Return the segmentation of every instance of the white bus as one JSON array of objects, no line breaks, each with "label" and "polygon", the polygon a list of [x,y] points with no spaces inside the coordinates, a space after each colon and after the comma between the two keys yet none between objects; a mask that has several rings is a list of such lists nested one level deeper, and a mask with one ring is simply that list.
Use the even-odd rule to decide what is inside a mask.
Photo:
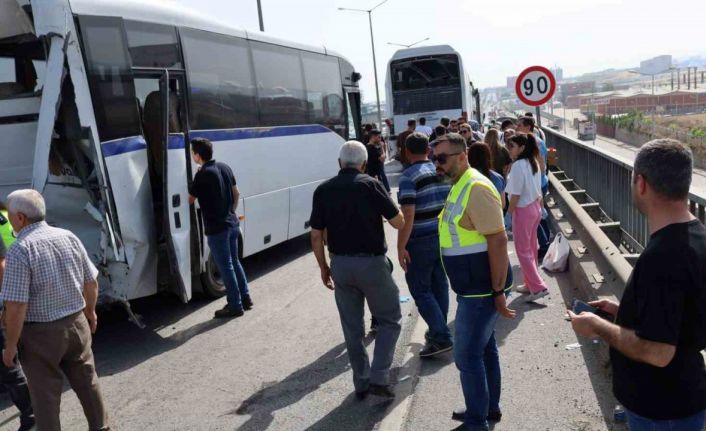
[{"label": "white bus", "polygon": [[386,100],[388,111],[391,115],[394,131],[393,136],[407,129],[407,119],[425,117],[427,126],[434,128],[443,116],[453,119],[464,117],[469,120],[473,104],[470,85],[460,54],[449,45],[436,45],[397,50],[388,63],[386,81]]},{"label": "white bus", "polygon": [[359,75],[347,60],[323,47],[301,45],[220,24],[166,1],[115,0],[0,0],[0,169],[0,200],[13,190],[30,187],[40,191],[47,201],[48,223],[73,231],[80,238],[101,272],[101,301],[117,301],[129,307],[129,300],[151,295],[170,287],[186,302],[199,283],[208,295],[219,296],[225,292],[205,241],[200,209],[188,204],[188,190],[196,168],[191,161],[188,142],[195,137],[208,137],[214,144],[214,157],[229,164],[235,171],[241,194],[238,210],[241,219],[242,255],[247,256],[308,232],[313,189],[337,172],[336,160],[341,143],[360,134]]}]

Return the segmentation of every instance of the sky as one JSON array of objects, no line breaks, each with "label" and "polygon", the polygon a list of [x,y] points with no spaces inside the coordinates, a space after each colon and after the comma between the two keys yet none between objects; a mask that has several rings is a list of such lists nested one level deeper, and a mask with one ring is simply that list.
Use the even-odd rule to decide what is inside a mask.
[{"label": "sky", "polygon": [[[706,54],[706,47],[697,35],[706,21],[706,0],[536,0],[530,1],[508,0],[389,0],[372,13],[381,100],[385,98],[385,69],[390,58],[398,48],[387,42],[407,44],[429,37],[423,45],[449,44],[461,53],[469,77],[478,88],[505,85],[506,77],[516,75],[529,65],[562,66],[565,77],[612,68],[638,67],[640,61],[662,54],[672,54],[675,58]],[[265,32],[278,37],[307,44],[324,45],[348,58],[363,78],[360,83],[364,100],[369,102],[376,100],[370,34],[367,13],[339,11],[338,7],[366,9],[372,8],[383,0],[262,0]],[[259,30],[256,0],[161,0],[181,4],[236,27],[252,30]]]}]

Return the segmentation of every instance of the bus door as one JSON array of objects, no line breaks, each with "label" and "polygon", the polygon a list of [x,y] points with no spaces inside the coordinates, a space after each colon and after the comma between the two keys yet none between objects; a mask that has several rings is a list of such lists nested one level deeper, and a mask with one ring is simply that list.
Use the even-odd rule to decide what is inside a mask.
[{"label": "bus door", "polygon": [[183,76],[174,76],[170,79],[170,73],[166,70],[160,79],[159,87],[161,103],[163,108],[161,121],[162,131],[162,184],[164,237],[166,241],[171,273],[184,302],[190,300],[192,295],[191,282],[191,227],[188,182],[189,174],[187,166],[190,162],[185,134],[180,124],[175,127],[174,121],[179,122],[180,114],[179,109],[184,100],[182,92],[185,88]]},{"label": "bus door", "polygon": [[136,93],[147,151],[152,194],[156,236],[159,244],[158,277],[161,284],[169,283],[185,303],[192,297],[191,280],[191,229],[190,210],[188,200],[188,184],[190,159],[188,155],[185,136],[184,101],[185,81],[182,73],[172,71],[141,68],[133,68]]}]

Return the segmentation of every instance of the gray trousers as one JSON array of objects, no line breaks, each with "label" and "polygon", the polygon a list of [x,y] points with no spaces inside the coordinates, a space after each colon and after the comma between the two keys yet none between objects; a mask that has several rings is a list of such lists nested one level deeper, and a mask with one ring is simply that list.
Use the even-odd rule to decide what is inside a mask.
[{"label": "gray trousers", "polygon": [[[369,383],[387,385],[396,345],[401,329],[401,313],[398,288],[393,280],[385,256],[363,257],[331,256],[331,271],[335,286],[335,296],[353,375],[355,390],[359,392],[367,390]],[[364,341],[365,332],[364,317],[364,309],[365,299],[378,324],[372,364],[370,364]]]}]

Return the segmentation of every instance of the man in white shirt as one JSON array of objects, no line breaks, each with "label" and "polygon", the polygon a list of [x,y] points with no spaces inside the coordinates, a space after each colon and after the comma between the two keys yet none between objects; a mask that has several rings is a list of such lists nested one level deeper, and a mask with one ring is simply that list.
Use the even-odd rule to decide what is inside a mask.
[{"label": "man in white shirt", "polygon": [[431,136],[431,135],[433,131],[431,127],[426,125],[426,118],[424,117],[420,117],[419,119],[419,123],[416,127],[415,131],[418,132],[425,134],[427,137]]}]

